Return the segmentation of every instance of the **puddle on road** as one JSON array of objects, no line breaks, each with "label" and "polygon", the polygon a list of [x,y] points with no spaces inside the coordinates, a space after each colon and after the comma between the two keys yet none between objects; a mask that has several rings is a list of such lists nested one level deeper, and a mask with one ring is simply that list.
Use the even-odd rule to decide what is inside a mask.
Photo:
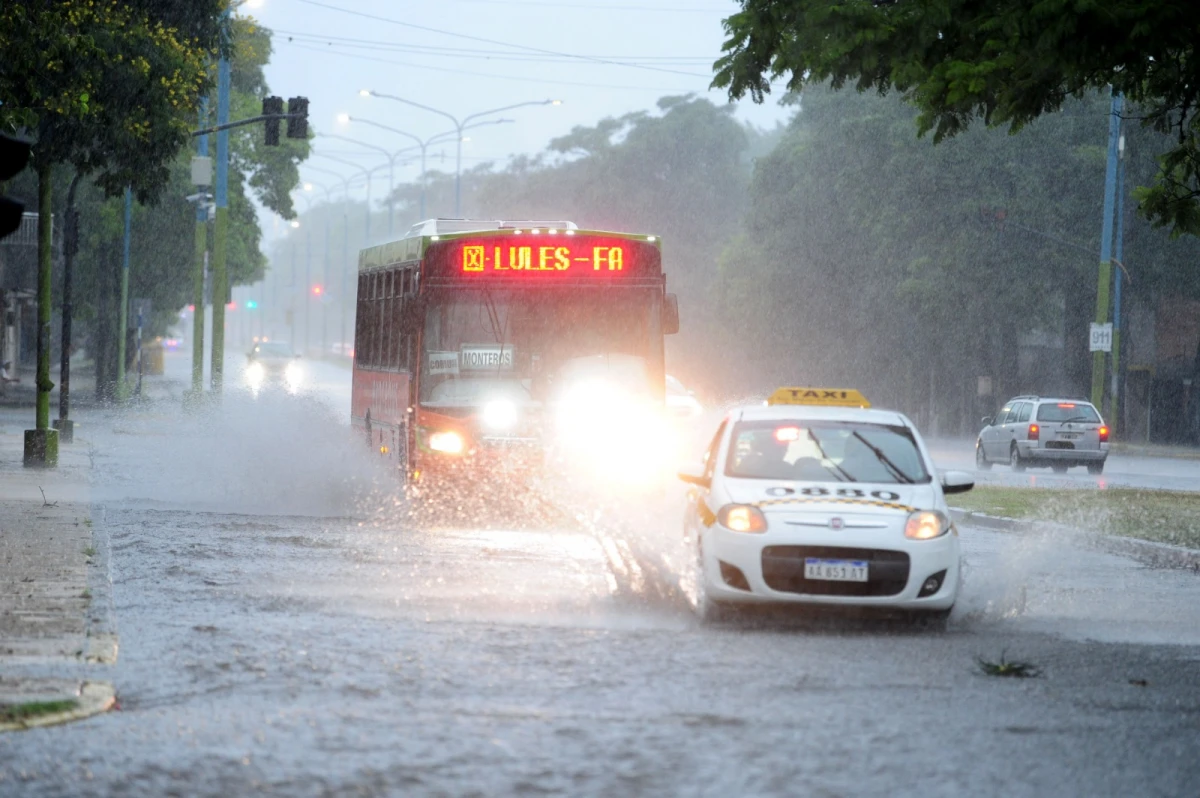
[{"label": "puddle on road", "polygon": [[963,528],[964,588],[955,615],[955,623],[968,628],[997,626],[1062,635],[1072,639],[1117,643],[1200,645],[1200,578],[1188,572],[1148,568],[1129,558],[1099,550],[1096,539],[1046,525],[1023,534],[995,532],[972,527]]}]

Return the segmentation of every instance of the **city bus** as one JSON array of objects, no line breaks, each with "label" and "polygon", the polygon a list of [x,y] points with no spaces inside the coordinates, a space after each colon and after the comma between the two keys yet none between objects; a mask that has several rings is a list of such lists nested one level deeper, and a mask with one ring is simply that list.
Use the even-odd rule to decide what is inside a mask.
[{"label": "city bus", "polygon": [[471,489],[487,484],[517,486],[545,468],[548,454],[577,446],[573,457],[623,471],[644,460],[633,453],[648,442],[665,394],[664,337],[679,331],[678,303],[666,289],[658,236],[584,230],[567,221],[479,221],[438,219],[416,224],[403,238],[362,250],[359,254],[351,422],[375,453],[390,460],[413,495],[433,495],[439,488]]}]

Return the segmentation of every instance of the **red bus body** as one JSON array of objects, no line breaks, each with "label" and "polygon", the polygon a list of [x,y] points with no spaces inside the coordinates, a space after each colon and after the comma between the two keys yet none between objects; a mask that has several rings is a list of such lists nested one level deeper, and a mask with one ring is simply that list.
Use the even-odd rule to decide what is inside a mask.
[{"label": "red bus body", "polygon": [[[435,488],[465,479],[494,481],[518,478],[542,461],[544,428],[531,397],[568,367],[622,347],[624,354],[602,356],[638,363],[658,403],[664,395],[663,336],[678,330],[675,298],[665,292],[659,240],[654,236],[579,231],[569,223],[438,221],[419,224],[407,237],[360,252],[351,417],[354,427],[376,453],[389,459],[410,486]],[[504,391],[522,411],[501,434],[489,432],[487,391]]]}]

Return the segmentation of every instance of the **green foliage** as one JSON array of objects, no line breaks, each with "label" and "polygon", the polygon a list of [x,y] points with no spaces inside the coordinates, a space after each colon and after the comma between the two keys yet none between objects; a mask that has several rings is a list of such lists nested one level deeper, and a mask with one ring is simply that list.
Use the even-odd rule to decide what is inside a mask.
[{"label": "green foliage", "polygon": [[837,90],[850,83],[859,91],[898,92],[918,109],[918,131],[933,131],[935,142],[963,133],[975,119],[1016,132],[1069,101],[1112,86],[1141,108],[1142,123],[1155,131],[1176,136],[1147,187],[1139,195],[1144,213],[1157,224],[1170,226],[1175,233],[1200,234],[1200,117],[1197,112],[1200,65],[1195,52],[1200,5],[1164,0],[1113,3],[1064,0],[919,0],[885,3],[868,0],[742,0],[742,10],[725,20],[727,39],[714,82],[736,98],[748,93],[759,102],[770,89],[770,79],[786,76],[789,91],[828,82]]},{"label": "green foliage", "polygon": [[[1107,98],[1093,94],[1031,124],[1020,137],[978,127],[937,146],[910,135],[916,111],[898,99],[815,88],[803,92],[800,114],[772,153],[759,161],[750,186],[745,232],[726,246],[719,275],[721,328],[732,331],[726,344],[731,350],[747,339],[756,343],[737,355],[734,380],[764,390],[781,381],[854,385],[886,406],[926,407],[931,392],[970,422],[974,375],[994,375],[999,393],[1018,390],[1017,337],[1040,328],[1080,341],[1094,297],[1095,265],[1098,260]],[[1125,256],[1135,290],[1149,299],[1167,286],[1179,291],[1194,263],[1195,242],[1172,241],[1143,222],[1127,224]],[[1152,172],[1163,142],[1151,131],[1137,130],[1129,141],[1130,179]],[[1081,374],[1057,375],[1068,382]]]},{"label": "green foliage", "polygon": [[[21,68],[0,70],[0,129],[26,132],[34,138],[33,165],[36,170],[67,162],[115,196],[130,184],[143,202],[155,198],[168,180],[169,163],[186,142],[199,96],[207,87],[205,68],[209,52],[215,45],[217,0],[190,4],[191,10],[181,13],[170,3],[65,0],[6,3],[0,10],[0,49],[7,63]],[[176,25],[180,16],[190,27],[182,29]],[[201,32],[212,38],[206,41],[197,37]]]},{"label": "green foliage", "polygon": [[[252,125],[231,130],[231,172],[236,172],[243,177],[257,200],[270,210],[287,219],[294,218],[295,214],[291,193],[299,182],[298,164],[307,158],[310,150],[309,141],[283,138],[278,146],[265,146],[262,125]],[[234,21],[231,119],[253,118],[261,113],[263,100],[269,93],[263,70],[272,53],[270,31],[260,26],[252,19],[239,19]]]}]

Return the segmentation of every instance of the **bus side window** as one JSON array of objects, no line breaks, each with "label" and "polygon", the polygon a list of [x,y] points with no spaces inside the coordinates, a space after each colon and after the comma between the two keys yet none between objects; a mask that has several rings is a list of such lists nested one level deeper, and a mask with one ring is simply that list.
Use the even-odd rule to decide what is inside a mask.
[{"label": "bus side window", "polygon": [[358,284],[356,308],[354,349],[356,362],[360,366],[366,364],[367,302],[369,284],[367,275],[362,274],[358,275]]},{"label": "bus side window", "polygon": [[391,333],[391,319],[395,301],[394,283],[396,273],[394,269],[390,269],[383,274],[384,284],[384,299],[381,305],[381,319],[380,364],[382,368],[389,369],[393,367],[393,352],[395,347]]},{"label": "bus side window", "polygon": [[382,331],[380,327],[380,318],[384,300],[384,274],[377,272],[373,276],[373,300],[369,322],[371,330],[370,339],[371,347],[369,355],[371,365],[377,369],[381,363],[380,352],[382,341]]}]

